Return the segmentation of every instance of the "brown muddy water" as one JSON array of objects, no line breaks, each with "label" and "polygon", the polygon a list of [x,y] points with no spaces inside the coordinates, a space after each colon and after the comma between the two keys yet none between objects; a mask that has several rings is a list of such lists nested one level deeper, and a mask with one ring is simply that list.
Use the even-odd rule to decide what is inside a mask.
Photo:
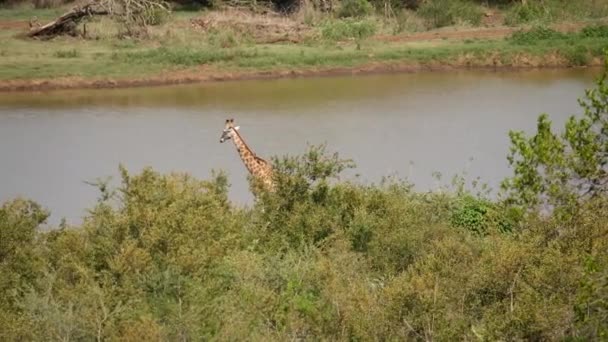
[{"label": "brown muddy water", "polygon": [[[69,223],[79,223],[86,210],[94,205],[99,191],[85,183],[110,176],[117,185],[119,162],[135,173],[147,165],[160,172],[187,172],[198,178],[209,178],[212,169],[228,171],[231,184],[230,197],[235,203],[246,205],[252,201],[246,182],[246,172],[231,142],[218,143],[225,118],[234,118],[248,144],[262,157],[305,152],[307,144],[327,143],[328,149],[355,160],[358,168],[345,176],[352,180],[357,173],[359,182],[379,182],[383,176],[397,176],[413,182],[419,190],[430,190],[447,183],[456,174],[465,174],[469,181],[478,177],[496,190],[501,180],[511,173],[506,158],[509,146],[508,133],[510,129],[532,131],[539,113],[546,112],[560,127],[569,115],[581,113],[577,101],[600,73],[600,69],[505,71],[506,72],[469,71],[321,78],[243,81],[179,86],[105,90],[87,90],[0,94],[0,202],[19,196],[32,198],[53,212],[49,223],[56,224],[64,216]],[[432,176],[437,172],[443,175],[441,182]]]}]

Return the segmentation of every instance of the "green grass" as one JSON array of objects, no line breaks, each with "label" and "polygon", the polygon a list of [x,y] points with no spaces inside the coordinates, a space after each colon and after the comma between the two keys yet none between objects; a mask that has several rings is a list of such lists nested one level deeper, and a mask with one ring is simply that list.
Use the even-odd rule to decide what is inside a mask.
[{"label": "green grass", "polygon": [[541,58],[544,54],[557,53],[573,61],[572,65],[583,65],[592,57],[601,56],[603,49],[608,47],[605,39],[592,37],[579,39],[574,45],[571,39],[555,39],[549,44],[538,44],[529,45],[508,41],[493,41],[441,42],[432,46],[399,43],[385,44],[369,41],[359,46],[355,43],[337,46],[319,45],[312,46],[280,45],[239,46],[233,48],[219,49],[204,45],[151,47],[142,45],[128,46],[123,49],[114,47],[121,43],[103,44],[86,41],[70,41],[38,42],[18,41],[3,49],[0,64],[0,79],[17,79],[48,78],[66,76],[97,77],[124,77],[153,75],[167,69],[192,67],[203,64],[215,66],[221,69],[254,69],[267,70],[281,68],[356,66],[372,62],[395,61],[417,63],[451,63],[461,56],[467,56],[470,63],[482,63],[493,54],[497,53],[504,57],[503,62],[508,62],[513,55],[524,54]]},{"label": "green grass", "polygon": [[80,52],[79,51],[75,49],[70,49],[72,50],[60,50],[55,52],[54,55],[55,57],[60,58],[76,58],[80,56]]},{"label": "green grass", "polygon": [[496,52],[506,56],[513,56],[519,54],[526,54],[537,57],[554,52],[568,56],[574,51],[580,52],[580,46],[584,47],[588,54],[601,57],[603,48],[608,47],[608,43],[602,38],[576,38],[577,44],[571,44],[574,38],[564,34],[564,39],[552,40],[551,44],[524,45],[508,41],[448,41],[439,43],[432,46],[397,43],[387,44],[369,41],[359,50],[356,43],[338,47],[325,45],[321,46],[273,45],[265,46],[241,47],[219,50],[210,50],[203,47],[169,48],[165,47],[149,50],[125,53],[117,53],[113,55],[114,60],[127,63],[187,67],[203,64],[220,64],[224,66],[251,69],[265,69],[295,67],[316,67],[355,66],[371,62],[390,61],[402,61],[415,63],[450,62],[462,55],[471,56],[481,62],[486,58]]},{"label": "green grass", "polygon": [[0,20],[4,21],[9,20],[13,21],[25,20],[29,20],[35,17],[42,21],[47,20],[51,20],[64,13],[70,7],[66,7],[43,9],[36,9],[30,6],[21,6],[9,9],[1,8],[0,6]]},{"label": "green grass", "polygon": [[450,26],[455,24],[462,23],[471,24],[477,27],[481,22],[483,15],[482,9],[477,5],[471,2],[464,0],[429,0],[424,2],[423,2],[418,11],[421,17],[425,18],[427,21],[427,25],[431,28]]}]

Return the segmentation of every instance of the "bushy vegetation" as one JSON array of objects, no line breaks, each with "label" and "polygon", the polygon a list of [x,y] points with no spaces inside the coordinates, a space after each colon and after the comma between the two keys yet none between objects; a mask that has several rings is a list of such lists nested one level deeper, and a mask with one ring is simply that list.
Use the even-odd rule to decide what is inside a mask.
[{"label": "bushy vegetation", "polygon": [[[312,9],[317,12],[318,16],[340,18],[359,18],[376,15],[389,22],[394,18],[402,17],[404,12],[424,22],[424,27],[430,29],[453,25],[468,25],[477,26],[481,25],[485,14],[494,11],[500,12],[501,23],[510,25],[535,24],[548,24],[557,22],[604,18],[608,16],[608,2],[597,0],[539,0],[521,1],[499,0],[495,1],[487,0],[343,0],[336,1],[322,0],[299,1],[294,0],[173,0],[169,2],[174,9],[183,9],[189,11],[203,10],[207,8],[212,10],[232,7],[247,8],[257,11],[273,10],[287,15],[296,14],[301,10],[308,12]],[[73,0],[0,0],[0,7],[25,7],[29,6],[39,9],[65,7],[72,4]],[[168,13],[160,8],[156,8],[135,19],[146,20],[146,24],[157,25],[165,21]],[[125,1],[115,1],[121,5]]]},{"label": "bushy vegetation", "polygon": [[608,3],[604,1],[588,0],[571,1],[569,0],[532,0],[524,2],[517,2],[508,8],[505,19],[506,23],[512,25],[531,23],[548,23],[561,21],[576,20],[595,18],[601,18],[608,15]]},{"label": "bushy vegetation", "polygon": [[527,45],[542,43],[551,40],[565,39],[565,38],[569,37],[568,35],[543,26],[537,26],[529,30],[523,30],[517,31],[511,35],[510,40],[516,44]]},{"label": "bushy vegetation", "polygon": [[520,30],[513,33],[508,39],[512,44],[533,47],[553,47],[562,46],[559,50],[559,54],[568,61],[569,65],[574,66],[583,66],[588,65],[590,60],[599,54],[603,54],[608,49],[608,45],[604,43],[594,47],[590,42],[595,39],[603,39],[608,36],[607,26],[603,25],[590,25],[575,33],[564,33],[542,26],[537,26],[527,30]]},{"label": "bushy vegetation", "polygon": [[554,132],[551,126],[551,122],[545,113],[538,118],[537,131],[535,135],[528,137],[522,132],[510,132],[512,146],[508,161],[515,167],[516,175],[505,181],[504,186],[513,192],[510,199],[514,203],[527,207],[541,205],[550,205],[555,213],[564,211],[569,214],[578,209],[578,204],[585,199],[606,197],[608,190],[608,85],[604,74],[598,83],[598,87],[587,91],[585,98],[579,101],[584,111],[581,117],[570,116],[562,133]]},{"label": "bushy vegetation", "polygon": [[368,16],[373,13],[373,8],[371,4],[366,0],[344,0],[341,4],[340,10],[338,12],[338,16],[343,18],[350,17],[363,17]]},{"label": "bushy vegetation", "polygon": [[514,32],[509,39],[514,43],[522,45],[545,44],[549,41],[562,40],[568,40],[573,44],[586,40],[584,39],[603,38],[608,38],[608,25],[590,25],[585,27],[578,33],[563,33],[547,27],[540,25],[527,30],[521,30]]},{"label": "bushy vegetation", "polygon": [[79,51],[75,49],[70,49],[72,50],[59,50],[54,53],[54,56],[58,58],[76,58],[80,56],[80,55]]},{"label": "bushy vegetation", "polygon": [[432,28],[448,26],[460,23],[470,24],[476,26],[480,24],[483,14],[479,6],[470,1],[458,0],[430,0],[422,3],[418,10],[419,15],[425,19],[429,28]]},{"label": "bushy vegetation", "polygon": [[228,179],[221,172],[202,182],[184,174],[162,175],[149,169],[135,175],[120,167],[121,184],[116,190],[100,184],[101,196],[79,227],[63,225],[47,231],[38,230],[49,214],[33,202],[17,199],[0,206],[0,340],[312,340],[602,340],[608,336],[608,204],[606,159],[608,155],[608,87],[602,78],[581,103],[584,114],[569,120],[562,134],[553,131],[546,115],[539,118],[538,132],[529,137],[519,132],[511,133],[513,176],[505,182],[504,199],[491,199],[467,190],[460,182],[454,191],[418,193],[406,182],[391,178],[372,186],[339,180],[340,173],[354,164],[322,147],[312,147],[301,156],[274,158],[276,188],[266,193],[251,182],[259,197],[251,208],[236,207],[227,199]]},{"label": "bushy vegetation", "polygon": [[608,25],[591,25],[583,28],[581,32],[581,36],[585,38],[598,38],[596,37],[604,38],[608,38]]},{"label": "bushy vegetation", "polygon": [[322,28],[321,32],[323,38],[331,40],[360,39],[364,39],[373,35],[376,31],[376,24],[370,20],[359,20],[347,18],[340,20],[327,22]]}]

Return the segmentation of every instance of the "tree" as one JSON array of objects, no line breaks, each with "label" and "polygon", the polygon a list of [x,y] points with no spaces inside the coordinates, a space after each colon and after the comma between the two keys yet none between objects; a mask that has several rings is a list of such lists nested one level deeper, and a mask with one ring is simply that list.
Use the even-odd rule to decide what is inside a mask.
[{"label": "tree", "polygon": [[505,180],[502,185],[508,196],[508,202],[525,207],[532,207],[540,205],[547,205],[557,208],[576,208],[576,204],[583,200],[606,195],[608,191],[608,84],[606,80],[608,70],[597,81],[597,88],[587,90],[584,98],[578,101],[584,112],[582,117],[571,116],[567,122],[563,133],[559,134],[553,131],[550,120],[546,114],[539,115],[536,134],[530,137],[521,132],[510,132],[511,146],[508,158],[510,164],[514,169],[514,176]]}]

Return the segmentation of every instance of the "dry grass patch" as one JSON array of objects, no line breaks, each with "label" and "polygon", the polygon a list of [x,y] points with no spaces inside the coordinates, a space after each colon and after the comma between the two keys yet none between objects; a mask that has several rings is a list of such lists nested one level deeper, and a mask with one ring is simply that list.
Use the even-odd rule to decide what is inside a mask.
[{"label": "dry grass patch", "polygon": [[225,9],[225,10],[210,12],[203,16],[191,19],[192,26],[197,30],[205,32],[222,31],[230,31],[243,36],[249,36],[256,43],[266,43],[289,42],[297,43],[314,34],[314,30],[309,26],[298,22],[288,17],[269,11],[263,14],[259,14],[248,11],[233,9]]}]

